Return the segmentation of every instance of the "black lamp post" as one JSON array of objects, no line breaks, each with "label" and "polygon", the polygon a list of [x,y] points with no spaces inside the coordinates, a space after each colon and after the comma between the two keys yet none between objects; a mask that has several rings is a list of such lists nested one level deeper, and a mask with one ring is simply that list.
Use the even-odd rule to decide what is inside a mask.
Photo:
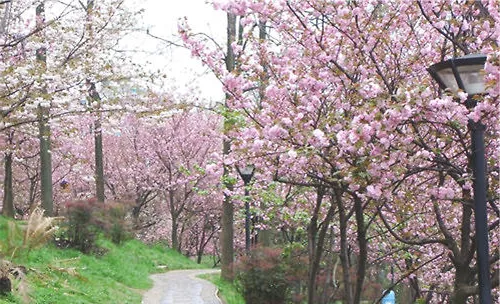
[{"label": "black lamp post", "polygon": [[[481,304],[488,304],[492,303],[490,278],[489,273],[489,256],[486,187],[486,164],[484,142],[484,135],[485,125],[478,121],[469,120],[469,128],[471,131],[472,151],[474,204],[477,254],[477,263],[479,280],[479,295]],[[454,58],[435,64],[428,68],[429,73],[438,83],[443,90],[450,90],[454,95],[460,90],[468,94],[465,106],[470,109],[474,107],[477,102],[472,96],[485,93],[485,85],[483,71],[486,60],[486,55],[469,55],[462,57]]]},{"label": "black lamp post", "polygon": [[244,183],[245,193],[245,247],[247,254],[250,249],[250,211],[249,202],[250,198],[248,186],[253,176],[255,168],[253,165],[248,165],[241,169],[236,165],[236,168],[242,179]]}]

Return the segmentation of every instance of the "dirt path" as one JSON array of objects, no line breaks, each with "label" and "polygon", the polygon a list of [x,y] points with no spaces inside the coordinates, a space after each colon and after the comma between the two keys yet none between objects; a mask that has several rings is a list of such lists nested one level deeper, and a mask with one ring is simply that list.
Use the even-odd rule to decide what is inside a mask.
[{"label": "dirt path", "polygon": [[220,270],[206,269],[204,270],[181,270],[171,271],[160,274],[155,274],[151,276],[154,282],[154,286],[144,294],[142,304],[223,304],[217,295],[217,288],[212,283],[195,277],[198,275],[208,273],[216,273]]}]

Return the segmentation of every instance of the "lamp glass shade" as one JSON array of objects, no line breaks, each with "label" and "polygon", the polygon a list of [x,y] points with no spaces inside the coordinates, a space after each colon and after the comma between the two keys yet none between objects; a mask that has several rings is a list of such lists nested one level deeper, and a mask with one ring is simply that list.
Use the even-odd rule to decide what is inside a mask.
[{"label": "lamp glass shade", "polygon": [[237,165],[236,168],[237,170],[243,180],[246,186],[250,182],[253,176],[255,167],[254,165],[248,165],[243,168],[239,168]]},{"label": "lamp glass shade", "polygon": [[253,165],[249,165],[245,166],[246,167],[240,169],[240,174],[243,176],[250,176],[252,175],[255,168]]},{"label": "lamp glass shade", "polygon": [[444,68],[440,70],[436,71],[436,75],[442,83],[444,85],[442,85],[444,89],[448,89],[454,93],[454,94],[458,92],[459,88],[458,84],[453,72],[452,68],[451,67],[449,68]]},{"label": "lamp glass shade", "polygon": [[457,67],[458,72],[462,80],[464,87],[464,91],[470,95],[481,94],[485,92],[485,82],[483,68],[484,70],[484,64],[480,65],[469,65],[461,66]]},{"label": "lamp glass shade", "polygon": [[428,70],[433,77],[440,85],[443,89],[447,89],[456,94],[460,89],[470,95],[483,94],[485,90],[484,65],[486,61],[486,56],[479,54],[474,54],[450,59],[433,65]]}]

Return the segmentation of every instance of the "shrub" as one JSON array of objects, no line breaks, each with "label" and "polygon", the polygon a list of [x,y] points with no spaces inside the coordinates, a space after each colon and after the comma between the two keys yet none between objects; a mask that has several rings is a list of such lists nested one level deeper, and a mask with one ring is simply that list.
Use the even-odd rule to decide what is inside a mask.
[{"label": "shrub", "polygon": [[31,250],[42,246],[51,240],[54,234],[58,228],[56,224],[62,218],[50,217],[44,217],[44,211],[38,207],[31,212],[27,221],[25,222],[18,222],[10,220],[6,223],[7,227],[7,237],[5,242],[0,243],[0,255],[12,259],[21,255],[26,256],[30,253]]},{"label": "shrub", "polygon": [[109,202],[103,203],[94,199],[69,202],[65,205],[66,213],[65,231],[61,236],[57,243],[61,246],[67,246],[75,248],[84,253],[89,253],[96,250],[96,238],[99,233],[103,233],[107,237],[111,239],[115,244],[119,244],[130,237],[130,225],[127,225],[125,218],[128,210],[129,204],[121,202]]},{"label": "shrub", "polygon": [[58,217],[44,217],[44,210],[38,207],[33,210],[33,211],[30,215],[26,224],[24,228],[23,241],[23,248],[29,252],[33,249],[41,247],[51,240],[58,228],[55,224],[62,219]]},{"label": "shrub", "polygon": [[98,232],[98,226],[94,214],[96,208],[98,203],[94,198],[90,200],[82,200],[70,202],[65,205],[66,211],[65,232],[61,235],[61,239],[59,240],[59,245],[63,244],[76,249],[84,253],[90,253],[96,246],[96,236]]},{"label": "shrub", "polygon": [[26,222],[18,222],[11,220],[5,222],[6,226],[7,234],[5,241],[0,243],[0,295],[5,299],[11,292],[17,295],[21,299],[22,303],[30,303],[28,292],[29,287],[27,282],[26,275],[27,270],[25,266],[15,264],[11,261],[15,258],[27,258],[32,250],[42,246],[52,239],[55,232],[58,228],[55,224],[62,218],[48,217],[44,217],[44,212],[41,208],[37,207],[31,213]]},{"label": "shrub", "polygon": [[114,243],[118,245],[126,240],[131,238],[132,225],[126,219],[127,214],[132,205],[125,202],[112,202],[106,202],[106,204],[102,205],[99,214],[97,215],[99,226],[108,238]]},{"label": "shrub", "polygon": [[273,248],[262,247],[252,250],[248,257],[243,257],[241,261],[237,266],[237,283],[241,292],[243,295],[247,304],[280,304],[285,303],[288,283],[287,283],[285,266],[282,257],[282,250]]},{"label": "shrub", "polygon": [[286,246],[282,254],[286,268],[287,280],[289,288],[288,303],[303,303],[307,293],[307,281],[309,266],[307,247],[300,243],[291,243]]}]

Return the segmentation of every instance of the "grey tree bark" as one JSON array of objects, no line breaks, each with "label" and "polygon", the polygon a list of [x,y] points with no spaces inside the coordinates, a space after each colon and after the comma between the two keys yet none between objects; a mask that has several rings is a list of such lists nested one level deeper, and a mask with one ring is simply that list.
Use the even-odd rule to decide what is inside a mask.
[{"label": "grey tree bark", "polygon": [[88,81],[89,88],[88,92],[91,100],[98,103],[97,109],[98,111],[96,120],[94,122],[94,142],[95,164],[96,197],[99,202],[104,202],[105,198],[105,191],[104,168],[104,161],[102,134],[101,120],[100,107],[101,99],[99,93],[97,92],[95,84],[92,82]]},{"label": "grey tree bark", "polygon": [[[234,249],[234,229],[233,225],[234,217],[234,208],[231,196],[225,193],[223,203],[221,233],[221,277],[228,281],[232,281],[234,277],[233,267]],[[235,55],[231,46],[236,39],[236,26],[237,18],[235,14],[227,13],[227,52],[225,62],[227,71],[232,72],[235,68]],[[223,179],[224,187],[230,191],[232,191],[234,186],[229,177],[230,169],[228,166],[224,165],[223,172]],[[230,140],[226,137],[223,138],[223,156],[230,154],[231,146]],[[224,132],[230,128],[227,118],[224,121]],[[230,97],[227,93],[226,98],[225,107],[227,108],[227,103]]]},{"label": "grey tree bark", "polygon": [[[5,153],[4,158],[4,192],[2,213],[4,216],[14,218],[14,204],[13,199],[14,201],[13,185],[12,162],[12,158],[13,154],[10,150]],[[10,144],[12,144],[13,136],[13,131],[10,131],[8,139]]]},{"label": "grey tree bark", "polygon": [[[87,80],[87,85],[89,86],[88,93],[91,100],[92,101],[97,103],[97,111],[98,111],[96,120],[94,122],[94,142],[95,164],[96,197],[99,202],[104,202],[105,198],[105,189],[103,151],[102,133],[101,116],[100,110],[101,100],[99,93],[98,93],[94,82]],[[92,37],[92,28],[91,17],[93,12],[94,4],[94,0],[87,0],[87,30]]]},{"label": "grey tree bark", "polygon": [[[50,110],[50,106],[40,105],[38,107],[39,137],[40,145],[40,157],[41,199],[42,207],[45,211],[45,215],[49,216],[53,216],[53,201],[52,176],[51,145],[51,132],[49,122]],[[38,29],[42,29],[45,22],[45,4],[43,0],[36,8],[37,26]],[[36,50],[36,58],[40,66],[42,71],[45,70],[47,51],[46,47],[42,46]],[[42,90],[42,96],[47,94],[46,90]]]}]

